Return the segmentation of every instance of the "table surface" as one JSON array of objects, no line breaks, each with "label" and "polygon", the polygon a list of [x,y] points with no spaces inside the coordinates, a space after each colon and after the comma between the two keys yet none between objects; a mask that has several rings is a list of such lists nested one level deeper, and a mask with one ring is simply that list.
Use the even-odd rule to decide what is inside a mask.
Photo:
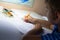
[{"label": "table surface", "polygon": [[[13,17],[9,17],[2,12],[4,11],[0,11],[0,20],[6,21],[10,23],[16,27],[19,31],[25,34],[34,28],[34,25],[29,23],[24,22],[23,17],[30,12],[31,14],[30,15],[35,18],[42,19],[46,18],[44,19],[47,20],[47,18],[45,17],[41,18],[43,17],[39,15],[34,12],[22,10],[10,9],[13,11],[11,12],[13,15]],[[8,24],[8,23],[7,22],[7,24]]]},{"label": "table surface", "polygon": [[[2,40],[9,40],[10,37],[10,40],[18,40],[19,37],[22,38],[20,37],[22,34],[21,33],[25,34],[34,28],[34,25],[32,24],[24,22],[23,17],[30,12],[32,17],[34,17],[34,18],[40,18],[41,19],[47,20],[47,18],[46,17],[42,18],[43,17],[35,13],[36,12],[26,11],[26,10],[16,10],[16,9],[11,9],[13,12],[11,12],[13,14],[13,17],[9,17],[3,13],[3,11],[2,10],[3,8],[2,9],[0,8],[1,10],[0,10],[0,31],[1,33],[0,34],[2,33],[2,31],[1,30],[3,30],[3,36],[2,35],[0,35],[2,37]],[[42,28],[46,30],[45,28]],[[48,32],[50,32],[49,30]],[[7,36],[6,38],[5,36]],[[4,26],[2,27],[2,26]],[[5,33],[7,33],[5,34]],[[14,38],[12,39],[12,38]],[[45,18],[45,19],[44,18]],[[47,31],[46,31],[47,32]],[[20,32],[21,32],[21,33]],[[4,36],[4,37],[3,36]],[[8,38],[7,38],[8,37]]]}]

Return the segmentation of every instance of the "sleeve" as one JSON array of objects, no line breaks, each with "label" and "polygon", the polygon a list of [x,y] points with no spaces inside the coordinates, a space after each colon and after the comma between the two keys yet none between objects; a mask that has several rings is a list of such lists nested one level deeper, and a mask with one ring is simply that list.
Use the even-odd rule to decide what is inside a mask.
[{"label": "sleeve", "polygon": [[56,33],[52,33],[54,34],[49,34],[42,36],[42,40],[60,40],[60,34]]}]

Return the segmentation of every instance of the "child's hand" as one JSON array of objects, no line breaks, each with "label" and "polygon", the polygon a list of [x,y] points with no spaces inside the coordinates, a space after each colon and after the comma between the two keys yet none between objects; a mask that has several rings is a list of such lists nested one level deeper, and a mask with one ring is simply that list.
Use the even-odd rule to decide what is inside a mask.
[{"label": "child's hand", "polygon": [[35,18],[31,17],[29,14],[24,17],[24,21],[30,23],[34,23],[35,22]]},{"label": "child's hand", "polygon": [[25,16],[24,19],[25,22],[30,22],[28,23],[32,22],[29,20],[32,20],[32,18],[29,14]]}]

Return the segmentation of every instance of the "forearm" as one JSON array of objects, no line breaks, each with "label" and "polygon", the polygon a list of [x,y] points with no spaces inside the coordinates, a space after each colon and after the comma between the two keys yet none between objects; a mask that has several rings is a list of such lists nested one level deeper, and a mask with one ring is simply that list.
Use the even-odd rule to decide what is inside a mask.
[{"label": "forearm", "polygon": [[39,22],[41,26],[44,27],[45,27],[52,30],[53,28],[53,24],[52,24],[48,21],[44,20],[36,19],[36,21],[38,24]]},{"label": "forearm", "polygon": [[27,35],[23,37],[23,40],[42,40],[41,37],[41,35]]},{"label": "forearm", "polygon": [[43,31],[42,28],[39,23],[37,24],[33,24],[35,25],[34,29],[33,29],[27,33],[29,34],[27,35],[34,35],[39,33],[39,34]]},{"label": "forearm", "polygon": [[44,31],[42,29],[38,30],[34,30],[34,29],[30,31],[26,34],[29,35],[37,35],[42,33]]}]

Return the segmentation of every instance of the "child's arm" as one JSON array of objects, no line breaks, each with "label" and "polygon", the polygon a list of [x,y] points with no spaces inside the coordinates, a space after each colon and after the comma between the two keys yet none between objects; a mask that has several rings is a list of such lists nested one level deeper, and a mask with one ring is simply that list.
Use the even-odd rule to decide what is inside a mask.
[{"label": "child's arm", "polygon": [[24,36],[22,40],[42,40],[41,35],[27,35],[25,36]]},{"label": "child's arm", "polygon": [[[35,26],[35,30],[37,28],[38,29],[42,27],[40,27],[40,26],[48,28],[49,29],[53,30],[51,29],[53,29],[53,25],[49,22],[45,20],[41,20],[39,19],[33,18],[29,15],[27,15],[26,17],[25,15],[24,21],[30,23],[34,24]],[[37,24],[41,25],[39,26],[38,28],[36,25]]]},{"label": "child's arm", "polygon": [[36,22],[39,22],[42,27],[45,27],[49,29],[53,30],[54,25],[48,21],[44,20],[36,19]]},{"label": "child's arm", "polygon": [[27,33],[27,35],[32,35],[41,34],[43,30],[42,29],[41,25],[38,23],[33,25],[35,25],[35,28],[34,28]]}]

